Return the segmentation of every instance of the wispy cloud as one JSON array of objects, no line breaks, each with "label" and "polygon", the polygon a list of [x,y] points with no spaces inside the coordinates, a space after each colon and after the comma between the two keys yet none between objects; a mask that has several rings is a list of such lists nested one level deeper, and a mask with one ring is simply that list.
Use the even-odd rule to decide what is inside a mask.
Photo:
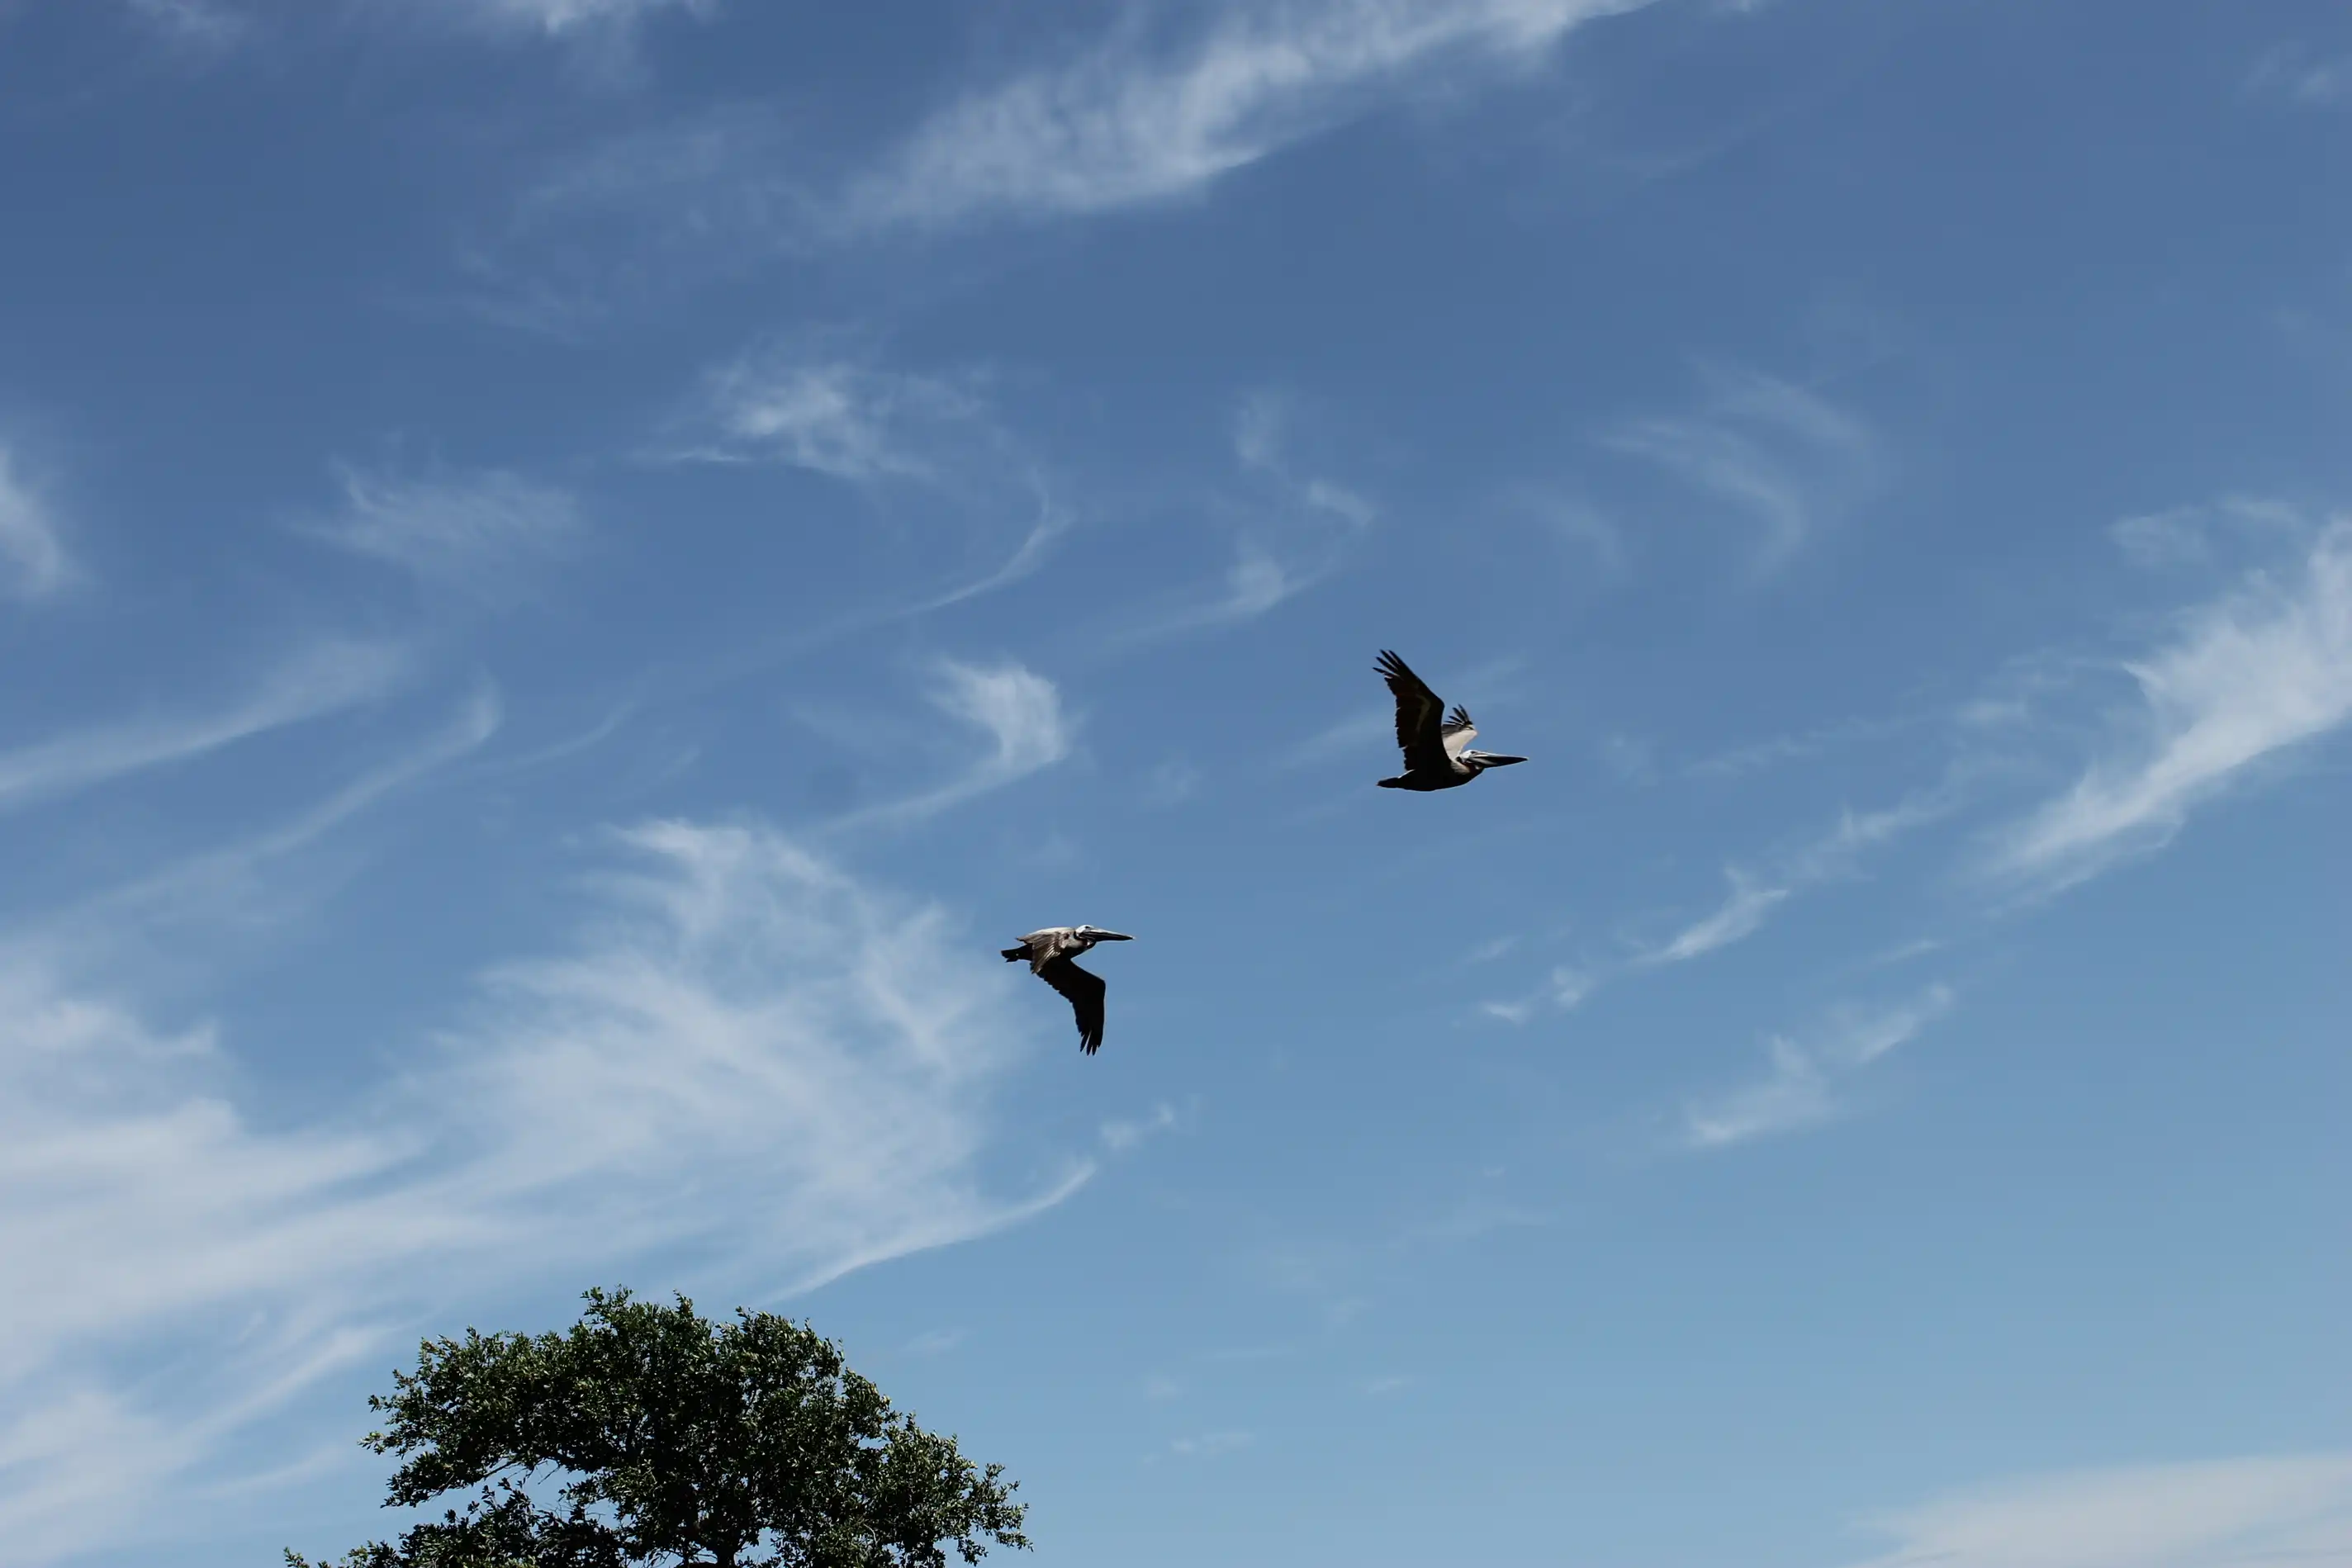
[{"label": "wispy cloud", "polygon": [[827,227],[823,193],[810,184],[807,153],[777,110],[757,102],[723,102],[621,132],[563,158],[524,190],[500,221],[472,234],[457,258],[472,282],[463,305],[503,325],[572,339],[629,302],[700,281],[732,276],[820,242]]},{"label": "wispy cloud", "polygon": [[1281,5],[1251,0],[1223,7],[1202,37],[1172,50],[1155,49],[1144,28],[1131,24],[1079,58],[1018,77],[957,102],[933,118],[851,193],[847,216],[854,225],[941,225],[992,214],[1083,214],[1180,198],[1292,142],[1367,110],[1381,96],[1440,68],[1505,68],[1538,60],[1565,32],[1589,18],[1637,8],[1644,0],[1332,0]]},{"label": "wispy cloud", "polygon": [[[568,952],[497,967],[467,1016],[340,1115],[308,1126],[258,1119],[239,1105],[228,1030],[206,1021],[158,1029],[121,998],[69,988],[33,954],[0,953],[0,1253],[47,1282],[0,1305],[0,1530],[28,1562],[122,1538],[203,1500],[221,1437],[293,1407],[324,1373],[383,1344],[386,1331],[486,1290],[685,1255],[752,1290],[794,1290],[879,1260],[980,1234],[1060,1199],[1087,1175],[1082,1158],[1027,1193],[992,1197],[977,1174],[991,1137],[990,1094],[1023,1053],[1002,977],[956,942],[942,912],[865,883],[763,828],[659,821],[617,835],[627,862],[598,883],[601,907]],[[185,1355],[187,1374],[159,1382],[141,1375],[159,1350]]]},{"label": "wispy cloud", "polygon": [[941,667],[946,685],[937,698],[942,709],[989,732],[996,745],[994,754],[977,769],[977,788],[988,788],[1006,783],[1064,759],[1069,754],[1070,737],[1055,684],[1014,663],[988,669],[950,661]]},{"label": "wispy cloud", "polygon": [[1572,488],[1525,482],[1507,486],[1497,497],[1498,505],[1510,514],[1530,521],[1561,542],[1574,547],[1582,559],[1581,575],[1612,581],[1624,576],[1630,566],[1630,553],[1623,529],[1607,513]]},{"label": "wispy cloud", "polygon": [[2177,507],[2156,513],[2136,515],[2120,519],[2109,527],[2109,537],[2135,564],[2152,569],[2198,565],[2209,559],[2210,550],[2200,507]]},{"label": "wispy cloud", "polygon": [[1292,452],[1292,428],[1298,413],[1294,399],[1264,389],[1242,399],[1234,424],[1234,454],[1244,470],[1276,482],[1296,508],[1359,530],[1373,522],[1377,511],[1369,500],[1328,476],[1302,471]]},{"label": "wispy cloud", "polygon": [[1566,1012],[1578,1007],[1600,983],[1601,977],[1592,969],[1573,966],[1553,967],[1541,987],[1528,995],[1511,1000],[1489,1000],[1480,1004],[1480,1010],[1486,1015],[1514,1024],[1525,1023],[1541,1009]]},{"label": "wispy cloud", "polygon": [[273,729],[312,719],[384,695],[405,674],[409,664],[403,649],[381,644],[332,643],[311,650],[275,671],[245,698],[221,710],[205,714],[148,716],[79,731],[0,753],[0,811],[151,768],[187,760]]},{"label": "wispy cloud", "polygon": [[1721,905],[1664,942],[1635,949],[1628,956],[1556,967],[1535,990],[1519,997],[1480,1003],[1481,1013],[1515,1024],[1524,1023],[1542,1011],[1571,1011],[1602,985],[1624,974],[1700,958],[1753,936],[1780,904],[1805,889],[1854,874],[1862,860],[1917,829],[1948,817],[1960,807],[1964,774],[1955,771],[1937,787],[1911,794],[1889,807],[1863,811],[1843,809],[1832,828],[1800,841],[1769,857],[1769,873],[1761,874],[1733,864],[1724,869],[1730,888]]},{"label": "wispy cloud", "polygon": [[2284,45],[2264,54],[2247,77],[2247,89],[2256,96],[2304,109],[2330,109],[2352,103],[2352,55],[2323,56],[2304,44]]},{"label": "wispy cloud", "polygon": [[505,233],[482,237],[467,258],[488,287],[474,306],[509,324],[568,334],[646,287],[742,270],[774,256],[864,242],[881,230],[938,228],[990,217],[1080,214],[1186,197],[1229,172],[1438,79],[1528,70],[1580,22],[1646,5],[1651,0],[1229,0],[1166,25],[1127,6],[1093,44],[960,96],[845,176],[826,176],[776,109],[758,102],[729,103],[615,138],[542,181],[519,205]]},{"label": "wispy cloud", "polygon": [[1307,583],[1261,546],[1246,540],[1241,544],[1227,575],[1227,592],[1216,602],[1203,619],[1221,620],[1248,619],[1264,613],[1300,591]]},{"label": "wispy cloud", "polygon": [[2224,557],[2226,545],[2255,546],[2266,551],[2277,549],[2282,540],[2306,543],[2311,531],[2305,515],[2296,506],[2269,498],[2240,495],[2225,497],[2209,504],[2188,505],[2123,517],[2108,527],[2108,536],[2134,564],[2151,570],[2208,569]]},{"label": "wispy cloud", "polygon": [[560,37],[588,28],[633,26],[665,11],[705,16],[716,10],[716,0],[442,0],[446,8],[457,16],[475,16],[491,23]]},{"label": "wispy cloud", "polygon": [[1233,557],[1213,593],[1131,621],[1121,630],[1110,634],[1115,641],[1132,643],[1150,641],[1255,619],[1272,611],[1328,576],[1328,569],[1287,559],[1269,549],[1261,539],[1244,537],[1235,541]]},{"label": "wispy cloud", "polygon": [[1937,785],[1909,793],[1892,806],[1860,811],[1843,807],[1835,826],[1786,852],[1778,862],[1780,877],[1793,890],[1850,875],[1869,852],[1885,848],[1916,830],[1945,820],[1960,809],[1970,776],[1966,768],[1953,768]]},{"label": "wispy cloud", "polygon": [[1007,785],[1065,759],[1070,753],[1073,737],[1054,683],[1014,662],[987,668],[948,660],[939,666],[940,683],[931,699],[941,711],[989,735],[993,749],[950,782],[919,794],[858,811],[835,825],[846,827],[882,821],[903,822],[928,817],[972,797]]},{"label": "wispy cloud", "polygon": [[1291,746],[1277,756],[1277,767],[1295,768],[1320,763],[1338,757],[1360,751],[1378,758],[1383,747],[1393,747],[1393,710],[1388,706],[1367,706]]},{"label": "wispy cloud", "polygon": [[1690,925],[1664,944],[1643,952],[1636,961],[1651,965],[1685,962],[1745,939],[1759,929],[1774,907],[1790,895],[1790,887],[1767,885],[1738,867],[1725,868],[1730,890],[1724,903],[1712,914]]},{"label": "wispy cloud", "polygon": [[844,332],[810,331],[759,343],[705,373],[698,392],[648,458],[658,463],[783,464],[866,489],[915,484],[938,515],[964,534],[940,553],[970,558],[980,545],[1006,551],[997,562],[939,591],[889,608],[854,614],[820,637],[936,612],[995,591],[1034,575],[1078,518],[1058,494],[1048,470],[994,414],[986,371],[909,371],[880,367]]},{"label": "wispy cloud", "polygon": [[[717,9],[716,0],[416,0],[396,6],[375,0],[352,0],[334,9],[355,16],[381,11],[400,21],[427,20],[434,25],[492,37],[533,37],[570,41],[584,37],[624,38],[639,25],[664,12],[708,16]],[[131,15],[173,43],[215,51],[245,40],[260,26],[270,7],[256,0],[122,0]]]},{"label": "wispy cloud", "polygon": [[2057,1473],[1976,1490],[1871,1519],[1868,1525],[1898,1540],[1896,1549],[1855,1568],[2246,1568],[2282,1563],[2336,1563],[2352,1560],[2352,1452],[2268,1456]]},{"label": "wispy cloud", "polygon": [[1918,714],[1889,717],[1840,719],[1714,753],[1688,765],[1683,771],[1695,778],[1736,779],[1774,768],[1783,764],[1808,759],[1829,751],[1882,738],[1916,727],[1933,716]]},{"label": "wispy cloud", "polygon": [[1710,370],[1702,407],[1691,415],[1635,421],[1605,434],[1603,442],[1613,449],[1652,463],[1675,477],[1748,515],[1757,526],[1756,569],[1765,574],[1779,569],[1844,516],[1881,481],[1885,463],[1880,442],[1869,428],[1815,392],[1784,381],[1746,371]]},{"label": "wispy cloud", "polygon": [[1073,526],[1073,516],[1060,507],[1040,481],[1036,487],[1037,518],[1012,554],[996,569],[909,607],[903,612],[909,615],[927,613],[988,594],[1030,577],[1044,564],[1056,540]]},{"label": "wispy cloud", "polygon": [[175,44],[207,51],[223,48],[242,39],[251,29],[255,21],[249,12],[220,0],[125,0],[131,14]]},{"label": "wispy cloud", "polygon": [[1325,475],[1305,470],[1291,455],[1291,428],[1297,413],[1292,399],[1263,390],[1241,399],[1233,423],[1232,446],[1234,462],[1251,493],[1246,502],[1223,507],[1235,517],[1232,558],[1216,593],[1150,617],[1128,628],[1127,637],[1145,640],[1263,616],[1336,573],[1377,513],[1371,503],[1355,490]]},{"label": "wispy cloud", "polygon": [[11,451],[0,444],[0,595],[27,600],[47,596],[72,580],[73,567],[62,543],[60,527],[44,500],[17,472]]},{"label": "wispy cloud", "polygon": [[950,450],[960,451],[982,436],[985,407],[971,378],[895,371],[803,345],[771,344],[749,351],[709,374],[705,389],[706,416],[717,433],[716,441],[690,447],[682,455],[711,461],[779,461],[856,484],[891,479],[939,479],[945,476]]},{"label": "wispy cloud", "polygon": [[1370,503],[1329,477],[1299,472],[1292,453],[1292,429],[1297,412],[1294,400],[1279,393],[1260,389],[1243,399],[1235,413],[1234,427],[1234,454],[1244,470],[1274,478],[1290,489],[1300,507],[1323,513],[1360,528],[1370,524],[1375,514]]},{"label": "wispy cloud", "polygon": [[344,466],[336,471],[342,501],[332,514],[305,521],[304,531],[346,549],[403,569],[427,583],[496,605],[529,596],[531,571],[574,545],[583,528],[571,494],[502,470],[410,475]]},{"label": "wispy cloud", "polygon": [[2175,642],[2125,667],[2137,686],[2138,702],[2114,716],[2123,737],[2113,754],[2092,762],[2070,789],[1999,834],[1993,862],[1996,872],[2065,883],[2094,873],[2120,857],[2168,842],[2194,806],[2243,779],[2259,762],[2340,727],[2352,713],[2352,519],[2340,519],[2320,529],[2299,570],[2284,574],[2254,572],[2221,599],[2184,615]]},{"label": "wispy cloud", "polygon": [[685,1180],[711,1194],[702,1223],[792,1286],[804,1286],[878,1260],[975,1235],[1058,1197],[1087,1168],[1077,1164],[1043,1193],[1004,1204],[982,1196],[974,1169],[986,1136],[986,1090],[1021,1057],[995,972],[957,948],[944,912],[872,888],[767,830],[663,821],[620,835],[652,869],[611,882],[614,915],[574,956],[495,970],[492,1006],[459,1073],[485,1090],[485,1104],[525,1107],[511,1132],[484,1121],[489,1187],[569,1202],[578,1178],[603,1179],[637,1243],[674,1244],[680,1217],[654,1188]]},{"label": "wispy cloud", "polygon": [[1843,1081],[1911,1039],[1952,1005],[1953,992],[1941,984],[1932,986],[1910,1002],[1886,1009],[1844,1008],[1832,1014],[1819,1038],[1808,1044],[1778,1035],[1769,1040],[1770,1071],[1764,1080],[1685,1108],[1682,1140],[1691,1148],[1716,1148],[1820,1124],[1839,1113],[1836,1092]]},{"label": "wispy cloud", "polygon": [[1114,1153],[1123,1153],[1131,1150],[1154,1134],[1174,1128],[1180,1120],[1173,1107],[1164,1103],[1158,1105],[1148,1118],[1139,1119],[1114,1118],[1102,1124],[1098,1134],[1105,1147]]},{"label": "wispy cloud", "polygon": [[503,715],[497,689],[484,684],[459,704],[447,721],[403,752],[362,772],[291,818],[263,831],[168,864],[132,883],[99,894],[83,908],[110,920],[130,911],[158,920],[194,912],[216,918],[243,909],[263,871],[313,843],[382,800],[478,748],[496,733]]}]

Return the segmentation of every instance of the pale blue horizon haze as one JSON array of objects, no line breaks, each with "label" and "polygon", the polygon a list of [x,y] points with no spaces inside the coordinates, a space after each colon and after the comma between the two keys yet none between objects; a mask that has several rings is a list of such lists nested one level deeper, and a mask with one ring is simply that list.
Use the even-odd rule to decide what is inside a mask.
[{"label": "pale blue horizon haze", "polygon": [[[902,1406],[1021,1482],[1039,1567],[1538,1563],[1589,1568],[2219,1568],[2352,1564],[2347,1002],[2352,1002],[2352,11],[2316,0],[1202,0],[1193,5],[779,5],[743,0],[4,0],[0,12],[0,1563],[227,1568],[394,1534],[365,1403],[429,1334],[562,1326],[593,1284],[806,1317]],[[1383,647],[1527,762],[1442,795],[1396,793]],[[1081,1057],[1066,1006],[996,951],[1030,928],[1109,925],[1108,1041]]]}]

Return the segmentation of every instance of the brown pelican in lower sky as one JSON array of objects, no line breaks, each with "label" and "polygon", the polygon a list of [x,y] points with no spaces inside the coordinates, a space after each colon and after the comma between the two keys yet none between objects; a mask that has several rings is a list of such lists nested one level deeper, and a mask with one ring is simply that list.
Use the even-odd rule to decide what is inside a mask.
[{"label": "brown pelican in lower sky", "polygon": [[1526,758],[1481,752],[1467,746],[1478,734],[1465,709],[1458,705],[1447,716],[1444,703],[1392,652],[1382,650],[1377,666],[1395,698],[1397,740],[1403,753],[1404,773],[1378,780],[1379,787],[1424,792],[1454,788],[1468,783],[1487,768],[1523,762]]},{"label": "brown pelican in lower sky", "polygon": [[1000,951],[1007,962],[1028,961],[1034,972],[1072,1003],[1083,1052],[1091,1056],[1101,1044],[1105,1022],[1105,982],[1098,977],[1077,967],[1074,960],[1098,943],[1132,941],[1132,936],[1085,925],[1070,927],[1051,927],[1027,934],[1017,946]]}]

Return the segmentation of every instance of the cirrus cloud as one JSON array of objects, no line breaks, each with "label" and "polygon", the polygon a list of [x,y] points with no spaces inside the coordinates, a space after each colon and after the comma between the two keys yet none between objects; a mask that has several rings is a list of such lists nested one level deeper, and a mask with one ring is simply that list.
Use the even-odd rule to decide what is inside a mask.
[{"label": "cirrus cloud", "polygon": [[[138,1536],[244,1479],[214,1474],[226,1437],[250,1456],[264,1417],[292,1430],[320,1380],[414,1322],[481,1292],[633,1265],[713,1269],[768,1294],[805,1288],[868,1263],[982,1234],[1060,1200],[1090,1173],[1085,1156],[1015,1178],[1009,1196],[988,1178],[994,1095],[1025,1051],[1003,1009],[1007,982],[961,946],[943,910],[865,882],[762,826],[663,820],[615,832],[619,860],[594,881],[593,910],[569,949],[493,967],[459,1020],[330,1114],[289,1123],[245,1103],[232,1027],[214,1019],[157,1025],[132,999],[76,979],[39,949],[0,949],[0,1257],[46,1287],[0,1298],[0,1521],[15,1561],[37,1562]],[[142,1373],[162,1355],[188,1369],[161,1383]]]},{"label": "cirrus cloud", "polygon": [[2018,1480],[1964,1492],[1878,1517],[1871,1525],[1896,1537],[1901,1545],[1857,1568],[2248,1568],[2284,1563],[2330,1564],[2352,1561],[2352,1454],[2338,1452],[2239,1458],[2070,1472]]},{"label": "cirrus cloud", "polygon": [[2111,753],[2091,761],[2072,787],[2001,831],[1991,864],[2000,873],[2064,883],[2080,880],[2132,853],[2160,846],[2179,830],[2192,808],[2243,779],[2255,766],[2342,726],[2352,715],[2352,519],[2339,519],[2320,529],[2295,570],[2252,572],[2221,598],[2183,614],[2173,641],[2122,666],[2137,686],[2138,701],[2112,716],[2116,742]]}]

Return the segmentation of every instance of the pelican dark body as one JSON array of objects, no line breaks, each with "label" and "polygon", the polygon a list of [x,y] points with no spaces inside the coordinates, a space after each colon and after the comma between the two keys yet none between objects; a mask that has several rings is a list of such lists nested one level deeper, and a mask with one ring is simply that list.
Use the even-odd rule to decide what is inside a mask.
[{"label": "pelican dark body", "polygon": [[1488,768],[1525,762],[1526,758],[1489,753],[1467,748],[1478,733],[1465,709],[1458,705],[1447,716],[1444,703],[1392,652],[1382,650],[1377,666],[1395,698],[1397,739],[1403,755],[1405,771],[1400,775],[1377,780],[1379,787],[1424,792],[1452,789],[1468,783]]}]

